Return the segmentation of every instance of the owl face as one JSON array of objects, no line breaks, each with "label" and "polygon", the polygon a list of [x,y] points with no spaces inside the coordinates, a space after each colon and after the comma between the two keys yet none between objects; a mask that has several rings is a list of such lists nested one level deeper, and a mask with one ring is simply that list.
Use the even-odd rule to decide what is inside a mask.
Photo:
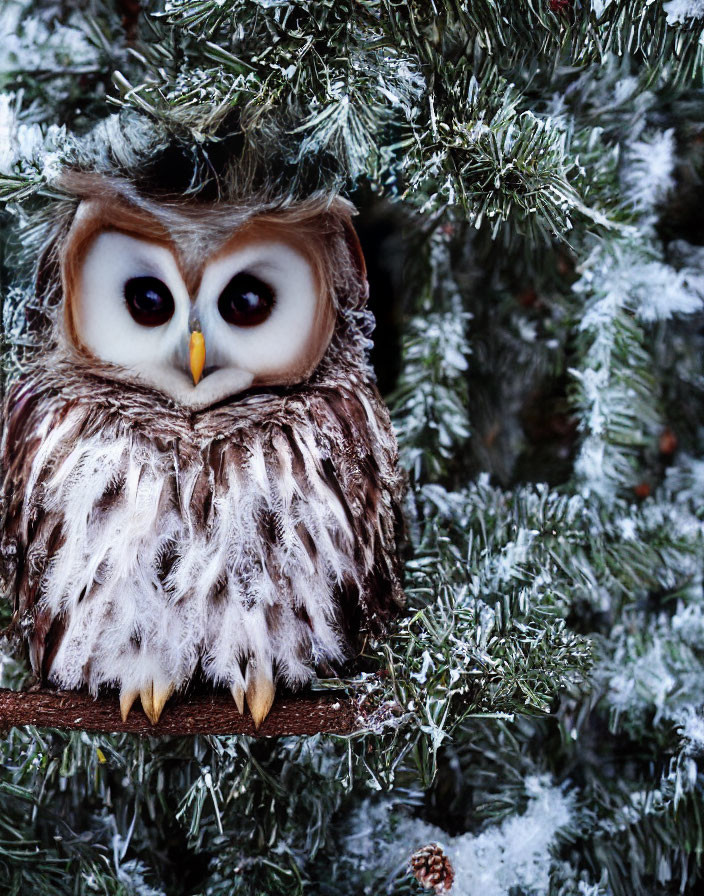
[{"label": "owl face", "polygon": [[281,221],[262,216],[250,218],[227,235],[221,225],[208,241],[200,218],[182,222],[176,234],[146,210],[132,208],[119,202],[90,199],[82,202],[68,236],[62,264],[66,334],[76,350],[104,364],[111,377],[153,388],[195,412],[256,386],[289,385],[305,380],[320,362],[333,334],[335,312],[315,242]]}]

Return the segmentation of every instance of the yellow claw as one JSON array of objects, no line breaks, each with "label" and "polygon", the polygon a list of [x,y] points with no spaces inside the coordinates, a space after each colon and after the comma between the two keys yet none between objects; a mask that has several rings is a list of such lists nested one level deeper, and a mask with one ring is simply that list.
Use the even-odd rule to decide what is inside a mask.
[{"label": "yellow claw", "polygon": [[245,691],[241,684],[233,684],[231,688],[231,692],[239,712],[242,716],[244,713],[244,709]]},{"label": "yellow claw", "polygon": [[152,719],[153,725],[157,723],[160,717],[166,703],[174,691],[174,687],[173,683],[169,682],[161,685],[154,684],[153,689],[153,714],[154,718]]},{"label": "yellow claw", "polygon": [[136,690],[122,690],[120,694],[120,710],[123,723],[126,722],[130,711],[136,699],[139,695],[139,691],[135,689]]},{"label": "yellow claw", "polygon": [[196,386],[201,378],[205,364],[206,356],[205,342],[203,334],[198,330],[194,330],[190,336],[189,348],[190,362],[190,367],[194,383]]},{"label": "yellow claw", "polygon": [[142,707],[144,712],[152,724],[157,723],[153,716],[153,682],[151,682],[140,690],[140,695]]},{"label": "yellow claw", "polygon": [[256,661],[250,660],[247,668],[246,679],[246,695],[247,703],[255,725],[255,729],[258,729],[268,714],[273,704],[275,695],[275,687],[272,674],[271,666],[266,664],[257,667]]},{"label": "yellow claw", "polygon": [[156,725],[158,722],[164,707],[167,701],[174,691],[174,686],[172,682],[160,683],[151,682],[140,690],[140,694],[142,707],[152,725]]}]

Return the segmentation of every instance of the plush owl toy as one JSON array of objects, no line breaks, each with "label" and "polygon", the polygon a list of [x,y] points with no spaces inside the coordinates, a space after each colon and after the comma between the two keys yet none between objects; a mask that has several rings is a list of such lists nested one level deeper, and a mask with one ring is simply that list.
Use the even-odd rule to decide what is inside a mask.
[{"label": "plush owl toy", "polygon": [[392,427],[367,362],[369,316],[364,262],[351,221],[352,206],[338,196],[258,205],[171,198],[139,190],[125,178],[73,171],[60,184],[74,199],[56,222],[39,262],[38,301],[50,310],[51,325],[28,370],[11,387],[6,400],[2,454],[5,526],[3,552],[20,628],[27,638],[32,666],[40,678],[65,689],[117,687],[124,719],[138,696],[151,723],[157,723],[166,701],[196,676],[230,689],[240,713],[248,706],[257,728],[271,708],[277,681],[293,689],[355,655],[362,632],[380,632],[402,603],[398,549],[402,485]]}]

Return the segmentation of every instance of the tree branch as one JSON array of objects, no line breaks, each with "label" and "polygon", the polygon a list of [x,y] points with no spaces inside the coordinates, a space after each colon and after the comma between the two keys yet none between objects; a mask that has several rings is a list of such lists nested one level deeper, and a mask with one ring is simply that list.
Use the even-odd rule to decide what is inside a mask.
[{"label": "tree branch", "polygon": [[270,713],[256,732],[250,714],[240,715],[231,696],[222,694],[197,695],[169,700],[157,725],[153,726],[148,720],[137,702],[124,723],[121,718],[117,694],[110,694],[94,698],[85,692],[43,690],[15,691],[0,688],[0,730],[27,725],[63,729],[84,730],[109,733],[127,732],[143,736],[170,736],[204,734],[241,734],[262,736],[307,735],[318,733],[350,734],[364,726],[364,717],[355,701],[348,698],[332,697],[277,697]]}]

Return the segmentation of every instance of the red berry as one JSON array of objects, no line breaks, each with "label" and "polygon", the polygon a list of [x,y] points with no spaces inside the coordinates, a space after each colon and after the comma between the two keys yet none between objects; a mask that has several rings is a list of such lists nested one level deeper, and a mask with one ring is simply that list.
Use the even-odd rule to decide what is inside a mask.
[{"label": "red berry", "polygon": [[662,455],[673,455],[677,447],[677,438],[674,432],[669,428],[664,429],[659,438],[659,450]]},{"label": "red berry", "polygon": [[651,485],[647,482],[644,481],[634,486],[633,490],[637,497],[643,499],[649,496],[651,492]]}]

